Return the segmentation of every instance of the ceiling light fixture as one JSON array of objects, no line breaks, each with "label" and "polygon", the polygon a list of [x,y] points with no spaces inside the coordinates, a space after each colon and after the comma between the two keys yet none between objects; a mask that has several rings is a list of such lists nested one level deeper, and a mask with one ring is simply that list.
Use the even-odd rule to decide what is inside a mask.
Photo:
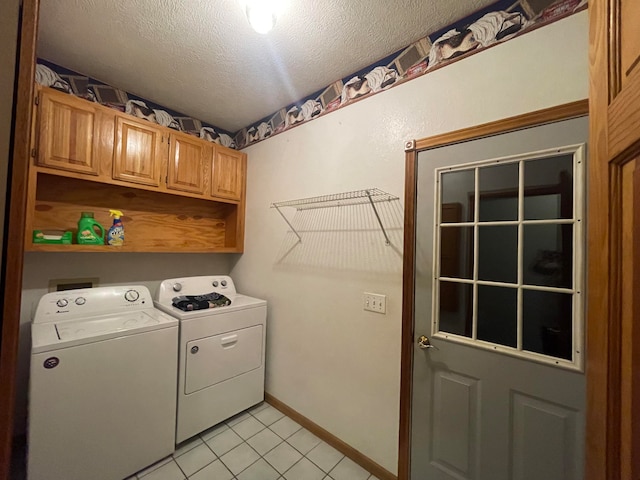
[{"label": "ceiling light fixture", "polygon": [[275,26],[279,4],[278,0],[246,0],[246,14],[249,22],[256,32],[263,34],[267,33]]}]

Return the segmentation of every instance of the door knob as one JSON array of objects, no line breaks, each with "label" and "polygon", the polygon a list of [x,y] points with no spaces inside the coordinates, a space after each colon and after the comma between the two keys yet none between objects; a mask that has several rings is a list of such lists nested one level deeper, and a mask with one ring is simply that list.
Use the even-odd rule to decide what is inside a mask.
[{"label": "door knob", "polygon": [[423,335],[421,335],[418,339],[418,344],[419,348],[423,349],[427,349],[432,348],[438,349],[438,348],[431,344],[429,338]]}]

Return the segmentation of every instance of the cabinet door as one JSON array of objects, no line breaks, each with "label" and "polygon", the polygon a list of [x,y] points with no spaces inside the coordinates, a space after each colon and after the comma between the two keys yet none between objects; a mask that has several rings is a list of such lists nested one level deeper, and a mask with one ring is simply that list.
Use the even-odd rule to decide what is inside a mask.
[{"label": "cabinet door", "polygon": [[94,175],[98,175],[98,167],[95,153],[96,147],[96,109],[91,103],[74,97],[69,94],[42,89],[39,100],[39,134],[37,162],[40,165],[70,171]]},{"label": "cabinet door", "polygon": [[213,196],[226,198],[236,200],[241,200],[245,181],[245,173],[246,155],[231,149],[215,145],[212,177],[212,188],[211,192]]},{"label": "cabinet door", "polygon": [[205,192],[205,180],[206,176],[205,169],[208,161],[210,161],[212,154],[212,146],[203,141],[191,136],[183,134],[170,134],[170,143],[168,165],[167,188],[177,190],[202,194]]},{"label": "cabinet door", "polygon": [[154,186],[159,186],[159,166],[161,162],[161,146],[163,139],[161,130],[152,124],[135,121],[128,118],[118,116],[116,120],[116,148],[113,165],[113,179]]}]

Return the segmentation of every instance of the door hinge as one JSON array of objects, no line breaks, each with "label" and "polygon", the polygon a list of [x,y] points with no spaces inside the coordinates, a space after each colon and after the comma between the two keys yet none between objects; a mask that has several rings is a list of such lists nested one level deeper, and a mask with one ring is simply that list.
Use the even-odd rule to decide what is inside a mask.
[{"label": "door hinge", "polygon": [[36,153],[37,153],[35,148],[34,147],[31,151],[31,155],[34,159],[36,157]]},{"label": "door hinge", "polygon": [[34,99],[35,105],[39,105],[39,97],[37,94]]}]

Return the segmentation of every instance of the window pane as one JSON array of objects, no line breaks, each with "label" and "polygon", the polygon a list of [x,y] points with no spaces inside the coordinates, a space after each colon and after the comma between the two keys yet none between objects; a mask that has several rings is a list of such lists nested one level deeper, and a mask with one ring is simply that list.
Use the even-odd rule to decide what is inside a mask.
[{"label": "window pane", "polygon": [[524,270],[523,279],[523,284],[572,288],[573,248],[573,225],[524,225],[523,230],[523,266]]},{"label": "window pane", "polygon": [[440,262],[440,276],[469,279],[473,278],[473,227],[441,227]]},{"label": "window pane", "polygon": [[503,165],[490,167],[483,167],[479,169],[480,202],[479,213],[479,221],[497,221],[518,220],[518,194],[519,180],[518,175],[519,167],[517,163]]},{"label": "window pane", "polygon": [[478,253],[478,279],[481,280],[513,283],[517,282],[518,255],[517,254],[517,226],[512,225],[508,226],[479,226]]},{"label": "window pane", "polygon": [[494,343],[513,347],[517,347],[517,289],[480,285],[478,286],[477,339]]},{"label": "window pane", "polygon": [[472,204],[475,193],[475,170],[468,170],[448,172],[441,175],[441,223],[447,223],[465,221],[473,221],[473,212],[470,208]]},{"label": "window pane", "polygon": [[472,319],[471,312],[472,304],[473,286],[469,284],[463,284],[444,281],[440,281],[440,288],[439,317],[439,331],[470,337],[472,333]]},{"label": "window pane", "polygon": [[524,289],[523,294],[523,349],[569,360],[572,360],[572,340],[573,336],[572,325],[573,310],[572,305],[572,294],[567,294],[535,291]]},{"label": "window pane", "polygon": [[524,200],[524,220],[542,219],[573,218],[573,155],[565,155],[556,157],[537,160],[526,161],[524,165],[524,183],[525,187]]}]

